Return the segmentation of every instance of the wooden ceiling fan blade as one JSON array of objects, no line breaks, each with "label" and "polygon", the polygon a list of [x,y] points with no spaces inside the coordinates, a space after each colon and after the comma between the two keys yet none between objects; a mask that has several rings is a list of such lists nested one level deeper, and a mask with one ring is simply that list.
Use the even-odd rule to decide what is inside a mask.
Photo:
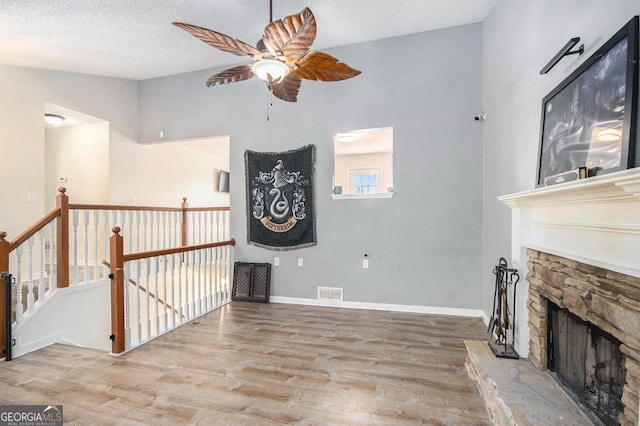
[{"label": "wooden ceiling fan blade", "polygon": [[328,81],[340,81],[355,77],[362,72],[355,69],[340,61],[337,58],[322,52],[311,51],[296,63],[292,72],[300,78],[330,82]]},{"label": "wooden ceiling fan blade", "polygon": [[278,97],[278,98],[288,102],[296,102],[301,83],[301,79],[293,74],[289,74],[280,82],[276,83],[272,83],[270,89],[274,96]]},{"label": "wooden ceiling fan blade", "polygon": [[238,40],[219,32],[194,25],[178,22],[173,22],[174,25],[184,30],[209,45],[225,52],[240,56],[246,56],[257,59],[261,59],[264,54],[252,46],[242,41]]},{"label": "wooden ceiling fan blade", "polygon": [[245,64],[228,69],[210,77],[206,82],[207,87],[214,86],[217,84],[226,84],[246,80],[253,77],[252,64]]},{"label": "wooden ceiling fan blade", "polygon": [[275,21],[268,24],[264,31],[263,41],[269,52],[275,57],[279,57],[284,56],[288,63],[292,63],[303,57],[308,51],[316,36],[316,32],[317,28],[315,18],[311,10],[307,7],[303,11],[296,15],[288,16],[281,20]]}]

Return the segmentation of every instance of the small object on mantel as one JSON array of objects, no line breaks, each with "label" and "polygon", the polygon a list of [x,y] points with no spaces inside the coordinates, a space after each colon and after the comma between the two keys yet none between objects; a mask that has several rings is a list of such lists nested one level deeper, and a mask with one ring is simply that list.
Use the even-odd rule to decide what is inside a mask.
[{"label": "small object on mantel", "polygon": [[[489,333],[489,346],[497,358],[503,358],[518,359],[519,355],[515,350],[513,345],[515,340],[515,307],[516,285],[520,278],[517,269],[509,268],[506,259],[501,257],[498,263],[494,268],[495,282],[494,299],[492,313],[487,332]],[[510,310],[508,290],[509,285],[513,288],[511,301],[514,310]]]}]

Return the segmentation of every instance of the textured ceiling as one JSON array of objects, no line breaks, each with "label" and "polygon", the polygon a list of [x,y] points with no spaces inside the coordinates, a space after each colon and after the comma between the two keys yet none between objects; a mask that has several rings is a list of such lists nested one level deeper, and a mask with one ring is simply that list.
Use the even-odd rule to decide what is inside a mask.
[{"label": "textured ceiling", "polygon": [[[253,45],[260,38],[269,19],[269,0],[0,0],[0,64],[58,70],[139,80],[232,64],[242,63],[243,59],[210,47],[170,24],[174,21],[181,21],[216,30]],[[497,0],[273,0],[274,20],[300,12],[304,7],[310,7],[316,16],[319,31],[313,48],[318,50],[482,21]]]}]

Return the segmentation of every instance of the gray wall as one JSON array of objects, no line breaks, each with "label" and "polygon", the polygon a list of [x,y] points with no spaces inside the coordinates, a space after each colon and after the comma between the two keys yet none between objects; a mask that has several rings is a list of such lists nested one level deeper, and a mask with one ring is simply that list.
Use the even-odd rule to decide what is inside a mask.
[{"label": "gray wall", "polygon": [[[231,136],[231,188],[232,234],[238,241],[235,251],[236,261],[272,262],[275,255],[281,257],[281,265],[273,270],[271,295],[300,298],[316,298],[317,286],[343,286],[345,300],[351,301],[477,309],[481,306],[482,184],[482,125],[472,119],[482,106],[482,26],[475,24],[326,51],[363,72],[359,77],[344,82],[326,83],[303,81],[298,103],[290,104],[274,99],[270,110],[271,120],[266,122],[268,98],[266,89],[260,81],[255,80],[207,89],[203,84],[207,77],[221,69],[197,72],[139,82],[140,141],[156,142],[162,130],[167,140],[227,134]],[[245,189],[243,155],[245,150],[268,151],[288,150],[307,144],[316,145],[315,194],[318,243],[316,247],[294,251],[277,252],[249,246],[246,241]],[[346,201],[335,201],[330,198],[333,161],[332,134],[338,130],[394,126],[394,184],[397,194],[393,199]],[[360,268],[364,253],[369,254],[369,270]],[[304,257],[304,267],[297,267],[297,257]]]},{"label": "gray wall", "polygon": [[[636,0],[562,0],[527,1],[521,0],[500,0],[483,23],[483,102],[487,120],[484,125],[483,227],[485,235],[483,249],[483,309],[489,313],[493,287],[490,272],[501,256],[510,257],[511,221],[511,210],[495,198],[498,196],[533,189],[535,185],[542,99],[632,17],[640,13],[640,1]],[[582,56],[574,55],[565,58],[546,75],[539,75],[539,71],[570,38],[579,35],[586,48]]]}]

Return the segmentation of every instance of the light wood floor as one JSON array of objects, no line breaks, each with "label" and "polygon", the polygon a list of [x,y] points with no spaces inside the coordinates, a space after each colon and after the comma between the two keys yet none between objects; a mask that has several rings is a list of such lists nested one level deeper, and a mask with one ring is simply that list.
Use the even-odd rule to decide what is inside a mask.
[{"label": "light wood floor", "polygon": [[65,422],[84,425],[135,424],[262,425],[288,424],[303,425],[487,425],[489,420],[477,389],[464,369],[465,349],[463,339],[484,339],[485,328],[480,319],[443,316],[315,307],[280,304],[260,304],[234,302],[121,357],[113,357],[99,351],[55,345],[0,365],[0,404],[63,404]]}]

